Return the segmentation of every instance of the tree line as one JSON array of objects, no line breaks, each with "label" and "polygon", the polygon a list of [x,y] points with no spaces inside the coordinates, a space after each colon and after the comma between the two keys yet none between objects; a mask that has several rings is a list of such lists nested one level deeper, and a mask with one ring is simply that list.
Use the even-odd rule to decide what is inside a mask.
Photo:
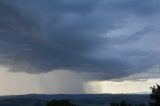
[{"label": "tree line", "polygon": [[[123,101],[117,102],[112,102],[111,101],[110,106],[160,106],[160,85],[157,84],[152,87],[150,87],[151,91],[152,91],[150,95],[151,102],[150,102],[147,104],[134,104],[126,103],[128,102],[121,100]],[[47,102],[47,106],[77,106],[79,105],[72,104],[70,101],[66,100],[52,100]]]},{"label": "tree line", "polygon": [[156,106],[160,106],[160,85],[157,84],[152,87],[150,87],[151,91],[152,91],[150,95],[151,102],[148,103],[148,105],[146,104],[130,104],[125,101],[122,101],[118,103],[119,102],[114,102],[110,103],[110,106]]}]

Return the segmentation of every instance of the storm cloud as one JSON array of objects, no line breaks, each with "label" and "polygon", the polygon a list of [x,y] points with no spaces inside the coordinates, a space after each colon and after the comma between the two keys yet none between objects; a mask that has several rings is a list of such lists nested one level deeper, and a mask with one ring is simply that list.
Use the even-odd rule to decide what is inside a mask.
[{"label": "storm cloud", "polygon": [[0,3],[0,64],[9,68],[11,72],[26,72],[31,74],[36,73],[44,73],[57,70],[69,70],[77,72],[97,73],[97,79],[115,79],[146,72],[153,67],[160,63],[160,57],[159,59],[160,50],[158,46],[160,38],[159,22],[160,14],[159,15],[160,7],[160,2],[155,0],[143,0],[139,1],[131,0],[91,0],[83,0],[79,1],[71,0],[25,0],[27,1],[17,0],[12,1],[6,0],[1,0]]}]

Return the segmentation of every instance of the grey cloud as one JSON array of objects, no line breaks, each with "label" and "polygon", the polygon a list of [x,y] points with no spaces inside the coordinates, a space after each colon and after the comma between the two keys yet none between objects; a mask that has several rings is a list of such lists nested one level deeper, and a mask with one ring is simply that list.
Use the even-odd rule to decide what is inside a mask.
[{"label": "grey cloud", "polygon": [[[129,35],[130,36],[126,35],[125,36],[123,35],[122,35],[119,37],[111,38],[110,40],[110,44],[114,44],[119,45],[120,43],[120,45],[129,43],[141,40],[142,39],[144,38],[142,37],[149,36],[149,34],[155,31],[153,27],[152,29],[152,26],[148,26],[139,31]],[[125,37],[121,37],[123,36],[124,36]]]},{"label": "grey cloud", "polygon": [[[16,0],[16,2],[10,1],[0,1],[0,15],[1,13],[0,22],[0,63],[5,66],[9,67],[11,72],[19,72],[23,71],[29,73],[43,73],[55,70],[63,69],[64,70],[70,70],[80,72],[84,72],[97,73],[97,79],[101,75],[101,79],[108,79],[119,78],[140,72],[142,72],[153,66],[155,64],[159,63],[159,59],[154,57],[155,53],[150,52],[146,51],[140,51],[128,48],[123,47],[123,39],[120,43],[121,38],[115,39],[117,40],[104,37],[109,31],[117,29],[123,27],[123,25],[117,24],[122,22],[130,16],[131,13],[139,17],[146,14],[147,8],[151,11],[149,14],[158,11],[159,9],[157,6],[155,9],[154,5],[160,5],[157,3],[148,1],[144,2],[140,1],[139,2],[129,1],[117,1],[105,3],[105,1],[90,0],[84,1],[80,1],[70,0],[67,2],[64,0],[47,0],[49,1],[41,0],[34,0],[22,1]],[[131,43],[135,41],[135,37],[131,37],[126,39],[126,45]],[[147,31],[145,30],[132,36],[142,35]],[[115,48],[114,45],[122,46],[122,48]],[[104,50],[105,51],[102,56],[100,52]],[[135,7],[131,6],[131,4],[137,5]]]},{"label": "grey cloud", "polygon": [[123,12],[128,14],[132,14],[130,15],[134,14],[142,16],[149,16],[153,14],[159,13],[160,6],[159,8],[160,3],[159,1],[153,0],[152,1],[148,0],[134,1],[136,0],[116,0],[114,1],[107,1],[105,5],[104,6],[105,8],[109,10]]}]

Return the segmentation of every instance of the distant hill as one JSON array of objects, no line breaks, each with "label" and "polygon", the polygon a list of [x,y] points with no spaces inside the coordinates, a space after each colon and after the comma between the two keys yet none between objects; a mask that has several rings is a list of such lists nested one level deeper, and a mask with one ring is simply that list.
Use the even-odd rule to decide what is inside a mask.
[{"label": "distant hill", "polygon": [[134,104],[138,104],[142,103],[146,104],[150,101],[149,96],[148,94],[61,94],[55,95],[37,94],[27,94],[29,95],[25,95],[9,96],[0,96],[0,106],[45,106],[47,101],[50,100],[54,99],[58,100],[62,99],[66,99],[70,101],[75,104],[77,104],[81,106],[109,106],[110,102],[118,102],[122,100],[124,100],[128,102],[129,103]]}]

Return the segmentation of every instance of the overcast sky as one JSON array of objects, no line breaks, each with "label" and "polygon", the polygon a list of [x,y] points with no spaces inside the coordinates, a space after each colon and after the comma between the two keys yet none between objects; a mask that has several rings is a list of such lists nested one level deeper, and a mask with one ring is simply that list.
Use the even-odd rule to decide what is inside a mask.
[{"label": "overcast sky", "polygon": [[[156,0],[1,0],[0,3],[0,70],[2,74],[0,76],[6,76],[2,78],[3,84],[0,85],[0,93],[4,94],[23,93],[84,93],[94,91],[96,82],[100,86],[106,87],[118,83],[125,84],[126,87],[136,83],[143,83],[141,84],[137,84],[135,88],[141,85],[148,87],[153,84],[158,83],[157,81],[160,75],[160,47],[159,49],[160,42],[160,1]],[[25,85],[21,88],[12,90],[8,87],[19,85],[21,82]],[[145,92],[148,88],[138,91],[134,88],[132,92]],[[101,92],[95,91],[101,93],[112,92],[108,90]],[[113,84],[109,84],[111,80]],[[126,84],[126,81],[131,83]],[[3,90],[8,88],[8,91]],[[99,90],[101,88],[95,88]],[[113,91],[114,93],[118,91]]]}]

